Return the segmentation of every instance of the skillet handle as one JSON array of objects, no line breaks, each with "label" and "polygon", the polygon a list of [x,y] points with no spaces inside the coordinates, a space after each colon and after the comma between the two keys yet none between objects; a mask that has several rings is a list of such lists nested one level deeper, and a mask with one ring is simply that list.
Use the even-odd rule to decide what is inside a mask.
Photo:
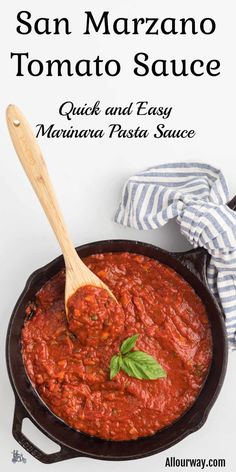
[{"label": "skillet handle", "polygon": [[202,248],[198,248],[185,252],[172,253],[172,255],[176,258],[193,273],[207,286],[208,285],[206,276],[207,268],[210,258],[210,256],[206,250],[206,249]]},{"label": "skillet handle", "polygon": [[236,196],[234,196],[230,202],[227,203],[229,204],[227,204],[229,208],[235,211],[236,211]]},{"label": "skillet handle", "polygon": [[47,464],[54,463],[68,459],[83,456],[77,452],[64,446],[60,445],[61,449],[59,452],[48,454],[45,453],[31,442],[22,432],[22,423],[24,418],[28,418],[30,419],[25,409],[19,401],[20,400],[16,399],[14,415],[12,431],[14,437],[19,444],[30,454],[38,460],[43,463]]}]

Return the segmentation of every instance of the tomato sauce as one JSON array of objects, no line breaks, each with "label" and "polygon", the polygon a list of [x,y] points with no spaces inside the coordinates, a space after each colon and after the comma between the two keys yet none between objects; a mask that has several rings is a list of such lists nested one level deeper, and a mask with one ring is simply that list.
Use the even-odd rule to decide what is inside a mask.
[{"label": "tomato sauce", "polygon": [[[178,419],[193,403],[199,393],[207,375],[212,355],[212,343],[210,326],[203,303],[188,283],[172,269],[148,257],[130,253],[107,253],[90,256],[84,259],[85,264],[107,284],[119,302],[118,307],[108,296],[106,291],[92,287],[85,287],[74,295],[69,302],[69,324],[66,318],[64,304],[65,273],[62,271],[46,283],[37,294],[35,301],[29,304],[26,310],[26,318],[22,333],[22,355],[27,373],[33,385],[52,412],[73,428],[87,434],[110,440],[130,440],[153,434]],[[122,369],[111,381],[109,375],[109,366],[112,356],[118,353],[122,340],[139,333],[135,349],[143,351],[156,359],[167,373],[167,377],[154,380],[141,380],[128,376]]]},{"label": "tomato sauce", "polygon": [[68,326],[70,331],[75,334],[77,338],[83,345],[87,344],[87,345],[95,347],[105,343],[110,345],[120,334],[121,336],[124,329],[125,316],[121,305],[111,297],[106,289],[92,286],[84,286],[77,290],[70,298],[67,305],[68,311]]}]

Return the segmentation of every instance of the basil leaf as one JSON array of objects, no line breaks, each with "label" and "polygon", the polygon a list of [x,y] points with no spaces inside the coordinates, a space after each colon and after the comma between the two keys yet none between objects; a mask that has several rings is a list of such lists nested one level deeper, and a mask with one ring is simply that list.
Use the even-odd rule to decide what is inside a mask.
[{"label": "basil leaf", "polygon": [[140,366],[131,361],[128,357],[125,357],[123,358],[122,369],[128,376],[136,378],[141,380],[144,379],[148,379],[148,378],[145,373],[141,368],[140,370]]},{"label": "basil leaf", "polygon": [[159,363],[151,356],[141,351],[136,351],[127,353],[123,360],[122,370],[125,365],[126,371],[130,376],[130,372],[133,372],[133,377],[141,379],[148,379],[152,380],[168,376],[165,371]]},{"label": "basil leaf", "polygon": [[138,338],[140,334],[136,334],[123,341],[118,355],[113,356],[110,362],[110,379],[112,380],[118,373],[122,369],[128,376],[133,377],[139,379],[155,380],[155,379],[167,377],[167,375],[165,371],[162,367],[153,357],[142,351],[131,351],[135,345]]},{"label": "basil leaf", "polygon": [[122,354],[123,355],[124,355],[130,351],[134,347],[139,336],[139,334],[136,334],[128,338],[121,344],[120,351]]},{"label": "basil leaf", "polygon": [[120,356],[118,355],[116,355],[112,357],[110,363],[110,380],[112,380],[119,372],[121,368],[122,364],[122,360]]}]

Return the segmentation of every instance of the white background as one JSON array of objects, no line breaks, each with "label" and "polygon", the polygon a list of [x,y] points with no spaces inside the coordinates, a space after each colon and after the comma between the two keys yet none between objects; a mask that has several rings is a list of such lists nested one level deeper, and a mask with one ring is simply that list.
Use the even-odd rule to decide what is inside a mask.
[{"label": "white background", "polygon": [[[15,448],[24,453],[11,434],[14,400],[5,365],[4,349],[6,330],[11,312],[28,276],[36,269],[56,257],[60,252],[53,234],[15,155],[5,124],[5,107],[13,102],[23,109],[33,126],[39,123],[55,123],[58,128],[72,125],[76,128],[106,127],[109,121],[120,122],[126,129],[139,125],[152,128],[161,119],[147,118],[139,120],[135,117],[109,119],[99,116],[98,120],[77,117],[69,123],[58,115],[58,108],[63,101],[70,100],[79,105],[100,100],[104,106],[127,105],[132,101],[147,100],[154,106],[173,106],[172,116],[164,123],[170,128],[187,128],[196,130],[197,136],[192,140],[118,139],[111,140],[39,139],[63,211],[75,245],[90,241],[112,238],[140,239],[173,250],[183,250],[189,246],[179,234],[177,226],[173,222],[160,231],[140,232],[118,226],[112,219],[118,203],[122,186],[127,177],[146,167],[160,163],[199,160],[220,167],[226,176],[232,197],[236,192],[234,127],[235,123],[235,70],[234,51],[235,9],[233,0],[222,2],[211,0],[204,2],[192,2],[188,0],[150,1],[133,0],[116,2],[91,0],[76,2],[15,0],[5,2],[1,14],[1,82],[0,129],[2,150],[0,163],[1,183],[0,187],[1,229],[0,263],[1,277],[1,383],[0,462],[6,471],[15,468],[39,471],[46,470],[100,470],[127,471],[135,467],[138,472],[145,467],[152,471],[165,471],[165,457],[188,458],[226,458],[226,472],[232,472],[236,468],[235,435],[236,354],[230,354],[227,376],[219,398],[214,406],[204,427],[171,449],[155,456],[130,463],[110,463],[81,458],[49,466],[41,464],[26,452],[27,464],[11,464],[11,451]],[[198,20],[204,17],[213,17],[217,24],[216,33],[210,36],[162,36],[122,36],[82,35],[85,24],[84,10],[92,10],[95,16],[109,9],[112,17],[193,17]],[[101,77],[81,78],[15,77],[15,64],[10,58],[10,52],[29,52],[31,57],[40,59],[69,58],[73,61],[83,58],[95,59],[98,54],[104,59],[117,58],[122,63],[122,72],[117,78]],[[156,78],[152,76],[141,78],[133,76],[133,55],[140,51],[148,52],[152,58],[183,59],[192,60],[198,58],[206,60],[219,58],[221,62],[221,75],[216,78],[208,77]],[[16,13],[25,9],[30,10],[32,18],[68,16],[73,33],[69,36],[39,36],[34,33],[24,37],[16,33]],[[30,425],[26,425],[28,435],[48,453],[51,447]]]}]

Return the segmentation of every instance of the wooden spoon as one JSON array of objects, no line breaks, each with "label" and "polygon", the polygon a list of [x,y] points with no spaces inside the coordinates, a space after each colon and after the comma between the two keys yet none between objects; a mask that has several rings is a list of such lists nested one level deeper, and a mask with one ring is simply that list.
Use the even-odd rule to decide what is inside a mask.
[{"label": "wooden spoon", "polygon": [[17,107],[13,105],[9,105],[6,112],[7,121],[9,132],[17,154],[40,202],[55,234],[61,248],[65,262],[66,274],[65,297],[65,306],[67,316],[67,303],[69,298],[82,286],[89,285],[105,289],[112,298],[116,300],[109,288],[93,273],[89,269],[82,261],[78,255],[69,236],[62,214],[59,208],[43,157],[40,148],[31,128],[25,117]]}]

